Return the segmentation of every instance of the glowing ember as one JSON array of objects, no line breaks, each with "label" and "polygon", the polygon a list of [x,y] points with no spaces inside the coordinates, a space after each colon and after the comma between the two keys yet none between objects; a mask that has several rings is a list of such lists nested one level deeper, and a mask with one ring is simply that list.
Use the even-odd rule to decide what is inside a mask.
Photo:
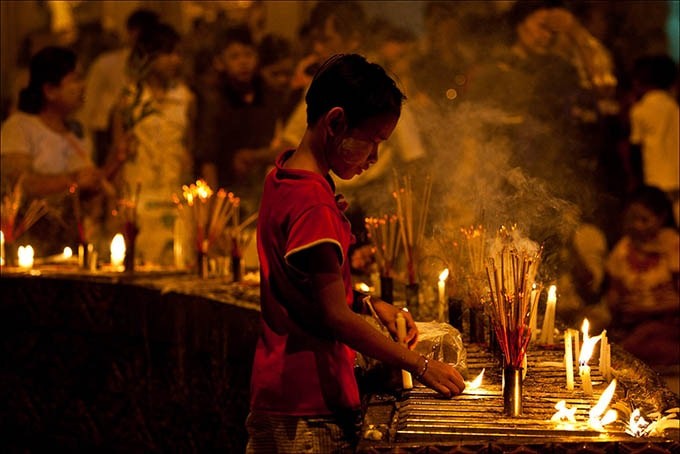
[{"label": "glowing ember", "polygon": [[565,400],[561,400],[554,406],[558,411],[551,417],[551,421],[556,422],[571,422],[575,424],[576,420],[575,416],[577,409],[576,407],[568,408]]},{"label": "glowing ember", "polygon": [[615,410],[608,410],[605,415],[605,411],[609,405],[615,392],[616,384],[616,379],[613,379],[612,381],[602,394],[596,405],[590,409],[589,416],[588,425],[592,428],[599,431],[604,431],[604,426],[613,422],[617,419],[617,414]]}]

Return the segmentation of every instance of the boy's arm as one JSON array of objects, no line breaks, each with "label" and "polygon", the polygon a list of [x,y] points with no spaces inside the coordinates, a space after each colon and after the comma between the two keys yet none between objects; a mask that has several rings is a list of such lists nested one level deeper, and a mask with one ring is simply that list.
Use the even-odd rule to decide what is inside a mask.
[{"label": "boy's arm", "polygon": [[413,372],[417,379],[427,386],[448,397],[460,394],[465,386],[462,376],[452,366],[433,360],[427,360],[421,355],[402,346],[384,336],[349,308],[345,299],[345,288],[335,245],[328,243],[323,243],[297,253],[289,258],[295,266],[308,273],[315,293],[314,305],[302,307],[292,307],[294,312],[302,315],[296,318],[304,329],[311,331],[325,331],[334,338],[355,350],[388,364]]}]

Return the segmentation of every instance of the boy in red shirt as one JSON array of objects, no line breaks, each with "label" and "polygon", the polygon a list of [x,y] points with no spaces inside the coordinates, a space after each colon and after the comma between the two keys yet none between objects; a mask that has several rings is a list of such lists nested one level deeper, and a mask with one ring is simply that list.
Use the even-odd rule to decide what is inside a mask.
[{"label": "boy in red shirt", "polygon": [[[349,179],[361,173],[378,160],[378,145],[389,137],[398,121],[404,96],[392,80],[379,65],[368,63],[362,56],[352,54],[332,56],[318,71],[306,95],[308,127],[297,149],[283,153],[266,179],[258,222],[258,252],[261,265],[261,292],[262,330],[256,349],[251,384],[251,410],[247,423],[250,438],[247,452],[352,452],[356,445],[360,402],[353,370],[355,351],[412,372],[421,382],[448,397],[460,394],[465,386],[461,374],[446,364],[428,359],[385,337],[352,310],[353,297],[347,253],[351,240],[350,224],[343,213],[345,207],[341,196],[335,194],[330,172],[343,179]],[[377,299],[373,303],[376,313],[395,337],[397,308]],[[414,348],[418,330],[410,315],[406,312],[408,344]]]}]

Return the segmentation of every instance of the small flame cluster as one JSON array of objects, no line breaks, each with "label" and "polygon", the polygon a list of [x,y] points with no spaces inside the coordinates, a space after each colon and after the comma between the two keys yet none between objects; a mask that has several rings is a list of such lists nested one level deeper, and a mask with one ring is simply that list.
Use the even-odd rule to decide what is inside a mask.
[{"label": "small flame cluster", "polygon": [[194,230],[197,250],[207,254],[209,246],[224,232],[229,220],[233,221],[234,227],[238,227],[240,199],[233,194],[221,188],[215,193],[204,180],[197,180],[195,184],[181,186],[183,199],[174,195],[173,200],[186,224]]}]

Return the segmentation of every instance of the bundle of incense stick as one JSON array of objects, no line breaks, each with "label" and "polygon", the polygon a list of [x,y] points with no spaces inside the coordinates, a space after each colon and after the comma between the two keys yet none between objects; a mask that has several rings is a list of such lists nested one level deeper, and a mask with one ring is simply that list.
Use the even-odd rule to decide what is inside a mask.
[{"label": "bundle of incense stick", "polygon": [[19,212],[23,202],[23,191],[22,189],[23,177],[20,177],[9,193],[3,196],[0,206],[0,229],[3,233],[5,242],[10,243],[14,243],[20,236],[34,225],[42,216],[46,215],[49,211],[46,201],[42,199],[38,200],[32,200],[24,213],[19,217]]},{"label": "bundle of incense stick", "polygon": [[195,184],[182,186],[183,200],[174,194],[173,199],[185,224],[194,230],[197,250],[206,253],[209,247],[218,237],[224,233],[228,222],[233,219],[234,226],[238,228],[238,208],[240,201],[234,194],[221,188],[215,193],[204,180],[197,180]]},{"label": "bundle of incense stick", "polygon": [[[421,197],[417,197],[414,193],[412,179],[410,175],[404,176],[402,180],[403,185],[400,185],[400,179],[395,170],[394,179],[395,190],[393,195],[397,203],[397,215],[400,226],[400,235],[406,257],[408,284],[415,284],[417,279],[417,266],[419,251],[422,241],[426,224],[432,185],[431,177],[426,177]],[[417,214],[418,207],[420,211]]]},{"label": "bundle of incense stick", "polygon": [[243,252],[255,235],[244,233],[245,229],[251,224],[257,220],[259,213],[256,212],[247,217],[244,221],[239,223],[239,209],[240,199],[236,197],[235,204],[236,202],[234,216],[232,216],[233,226],[226,230],[225,234],[229,237],[231,246],[231,253],[232,257],[241,258]]},{"label": "bundle of incense stick", "polygon": [[485,269],[485,257],[487,256],[485,248],[486,236],[486,232],[483,226],[479,225],[477,227],[471,226],[468,228],[461,228],[461,232],[465,239],[465,248],[468,260],[470,274],[476,276],[483,274]]},{"label": "bundle of incense stick", "polygon": [[495,256],[488,259],[486,271],[490,293],[488,309],[496,335],[507,365],[519,368],[522,364],[531,336],[529,321],[533,305],[537,303],[537,299],[531,297],[531,293],[540,260],[540,251],[534,252],[517,248],[513,243],[502,247]]},{"label": "bundle of incense stick", "polygon": [[381,217],[365,217],[365,223],[369,238],[373,241],[375,257],[379,268],[380,275],[386,277],[392,277],[393,269],[397,255],[399,246],[398,223],[398,219],[397,215],[384,215]]}]

